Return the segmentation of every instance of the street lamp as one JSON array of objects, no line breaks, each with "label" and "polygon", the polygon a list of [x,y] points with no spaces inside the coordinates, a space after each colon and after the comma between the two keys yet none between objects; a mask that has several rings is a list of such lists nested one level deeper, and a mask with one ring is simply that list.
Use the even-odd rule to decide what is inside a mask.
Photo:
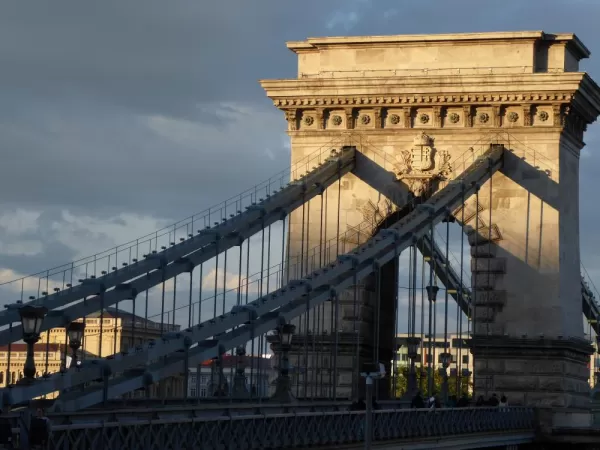
[{"label": "street lamp", "polygon": [[19,383],[22,384],[30,384],[34,382],[36,371],[34,356],[34,345],[40,338],[40,332],[43,321],[48,311],[46,307],[27,305],[19,309],[19,312],[23,329],[23,339],[27,345],[27,356],[23,371],[24,377]]},{"label": "street lamp", "polygon": [[408,395],[412,397],[416,394],[417,388],[417,380],[415,366],[415,361],[417,357],[418,353],[418,347],[420,343],[420,339],[415,337],[408,337],[407,340],[408,357],[410,360],[410,365],[408,381],[407,390]]},{"label": "street lamp", "polygon": [[223,372],[222,355],[217,356],[219,357],[213,358],[213,362],[211,370],[211,389],[213,397],[225,397],[229,389],[228,384]]},{"label": "street lamp", "polygon": [[234,377],[233,384],[233,388],[232,392],[234,397],[240,398],[244,398],[248,397],[248,392],[246,384],[245,367],[245,357],[246,351],[244,346],[239,346],[236,350],[237,361],[236,362],[236,373]]},{"label": "street lamp", "polygon": [[69,339],[69,346],[72,351],[72,360],[71,367],[77,367],[78,361],[77,355],[77,351],[81,346],[85,328],[85,322],[71,322],[67,328],[67,332]]},{"label": "street lamp", "polygon": [[428,285],[426,288],[428,299],[431,302],[436,302],[437,292],[438,294],[439,288],[440,287],[436,286]]},{"label": "street lamp", "polygon": [[290,403],[295,400],[291,392],[291,384],[289,374],[289,363],[288,354],[291,347],[292,338],[295,330],[295,325],[285,323],[276,329],[277,343],[279,344],[281,355],[279,375],[276,381],[276,389],[272,398],[281,403]]},{"label": "street lamp", "polygon": [[365,378],[366,388],[366,408],[364,434],[365,450],[370,450],[373,432],[372,419],[373,397],[373,384],[374,380],[383,378],[385,375],[384,366],[380,363],[364,363],[360,375]]},{"label": "street lamp", "polygon": [[440,371],[442,374],[443,379],[441,389],[441,394],[445,404],[447,403],[448,397],[448,375],[447,370],[452,360],[452,356],[449,352],[445,352],[440,354],[440,358],[442,363],[442,367]]},{"label": "street lamp", "polygon": [[[428,362],[427,366],[428,382],[428,391],[429,395],[432,395],[434,387],[434,377],[432,372],[433,368],[432,364],[434,363],[432,355],[435,355],[435,351],[432,347],[432,337],[435,335],[436,325],[435,303],[439,287],[435,285],[426,285],[426,290],[429,302],[429,315],[428,352]],[[433,320],[433,331],[432,328],[432,318]]]}]

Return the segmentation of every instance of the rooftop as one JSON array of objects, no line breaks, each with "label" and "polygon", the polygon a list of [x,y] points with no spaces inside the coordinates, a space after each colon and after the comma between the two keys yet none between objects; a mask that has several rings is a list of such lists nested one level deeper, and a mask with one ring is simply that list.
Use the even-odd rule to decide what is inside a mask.
[{"label": "rooftop", "polygon": [[[146,322],[151,325],[160,326],[160,322],[154,321],[138,315],[112,307],[106,307],[104,311],[103,317],[108,319],[112,318],[121,319],[125,322],[135,322],[144,323]],[[90,314],[86,318],[99,318],[102,316],[101,311],[97,311]],[[168,331],[172,329],[172,325],[166,322],[164,324],[164,328]],[[175,330],[179,330],[180,326],[175,324]]]},{"label": "rooftop", "polygon": [[286,43],[287,47],[294,52],[298,53],[304,50],[313,49],[320,47],[343,46],[368,46],[397,44],[432,43],[454,43],[479,41],[482,43],[486,41],[516,41],[520,40],[535,41],[535,40],[564,42],[582,58],[590,57],[590,52],[574,33],[562,33],[552,34],[541,31],[520,31],[498,32],[470,33],[422,34],[375,36],[318,37],[310,37],[303,41],[290,41]]},{"label": "rooftop", "polygon": [[[60,351],[64,349],[64,345],[53,343],[48,344],[44,343],[39,343],[34,345],[34,352],[46,352],[47,348],[51,352]],[[13,343],[10,347],[10,352],[27,352],[27,344],[23,343]],[[6,352],[9,350],[9,346],[0,346],[0,352]]]},{"label": "rooftop", "polygon": [[[253,366],[255,367],[260,365],[262,369],[263,368],[269,368],[270,362],[270,358],[268,358],[257,356],[244,356],[245,360],[245,364],[248,368]],[[223,355],[221,359],[223,368],[228,368],[235,367],[238,361],[238,357],[230,355]],[[212,358],[211,360],[202,361],[201,365],[204,367],[210,367],[213,362]]]}]

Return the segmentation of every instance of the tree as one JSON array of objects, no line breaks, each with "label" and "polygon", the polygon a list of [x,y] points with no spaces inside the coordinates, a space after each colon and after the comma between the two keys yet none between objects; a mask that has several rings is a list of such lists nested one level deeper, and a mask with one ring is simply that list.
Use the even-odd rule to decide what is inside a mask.
[{"label": "tree", "polygon": [[[432,368],[433,382],[433,391],[429,393],[428,382],[428,367],[415,366],[415,368],[418,388],[424,396],[428,397],[432,395],[439,395],[442,389],[443,377],[438,370]],[[392,388],[396,398],[400,398],[406,394],[408,387],[409,372],[410,370],[409,366],[400,366],[397,370],[392,381]],[[448,396],[456,395],[458,398],[463,394],[469,396],[473,386],[471,378],[467,376],[460,377],[460,391],[457,395],[457,376],[448,376]]]}]

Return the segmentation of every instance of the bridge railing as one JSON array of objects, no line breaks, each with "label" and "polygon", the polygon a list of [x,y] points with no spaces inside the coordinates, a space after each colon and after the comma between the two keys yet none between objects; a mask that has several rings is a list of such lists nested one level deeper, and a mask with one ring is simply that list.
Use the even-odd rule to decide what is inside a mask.
[{"label": "bridge railing", "polygon": [[[170,249],[196,235],[197,231],[214,228],[241,215],[247,208],[257,204],[289,186],[292,181],[300,178],[327,160],[332,149],[351,143],[351,137],[333,138],[321,147],[292,163],[291,167],[279,172],[268,179],[222,202],[153,232],[101,252],[33,274],[14,279],[12,272],[0,273],[0,291],[5,303],[16,302],[42,304],[51,308],[69,303],[85,296],[66,298],[82,284],[81,280],[93,276],[102,281],[107,289],[123,281],[116,281],[118,273],[128,279],[133,277],[133,266],[143,261],[143,255]],[[5,326],[11,322],[7,318],[9,312],[0,310],[0,326]],[[12,314],[13,322],[18,319]]]},{"label": "bridge railing", "polygon": [[[201,448],[205,450],[238,449],[278,449],[285,448],[352,444],[364,440],[365,411],[349,411],[345,412],[319,412],[228,417],[143,420],[65,425],[52,427],[47,449],[98,450],[123,448],[145,450]],[[373,439],[377,441],[453,437],[475,433],[526,432],[533,433],[535,421],[534,409],[521,407],[495,408],[393,410],[379,410],[373,412]],[[485,441],[485,436],[479,435],[478,439]]]}]

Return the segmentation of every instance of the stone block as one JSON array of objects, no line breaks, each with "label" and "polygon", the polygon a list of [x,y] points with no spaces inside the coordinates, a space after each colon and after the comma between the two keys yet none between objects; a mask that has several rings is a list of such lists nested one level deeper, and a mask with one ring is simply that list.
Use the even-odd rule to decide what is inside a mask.
[{"label": "stone block", "polygon": [[581,380],[565,377],[565,391],[572,392],[578,394],[589,394],[590,390],[589,383],[585,380]]},{"label": "stone block", "polygon": [[347,372],[345,373],[340,373],[338,377],[338,383],[343,384],[351,384],[353,380],[353,376],[352,372]]},{"label": "stone block", "polygon": [[561,391],[567,389],[567,383],[564,377],[539,377],[539,389],[543,390],[552,391]]},{"label": "stone block", "polygon": [[477,273],[472,276],[471,281],[471,287],[474,289],[486,289],[493,290],[501,286],[502,274],[488,273]]},{"label": "stone block", "polygon": [[475,308],[475,320],[478,322],[489,322],[493,321],[495,313],[494,308],[483,306],[479,306]]},{"label": "stone block", "polygon": [[471,271],[474,273],[506,273],[506,258],[499,258],[479,257],[471,259]]},{"label": "stone block", "polygon": [[474,359],[474,367],[478,374],[488,375],[491,374],[504,373],[505,369],[504,366],[506,361],[499,359]]},{"label": "stone block", "polygon": [[525,373],[527,364],[528,364],[527,361],[507,359],[505,362],[505,373],[510,374],[520,374]]},{"label": "stone block", "polygon": [[526,405],[526,397],[527,393],[522,392],[518,391],[503,391],[502,394],[506,396],[510,406],[522,406]]},{"label": "stone block", "polygon": [[493,244],[491,245],[485,244],[480,245],[474,245],[470,247],[470,253],[472,257],[496,257],[498,249],[497,245]]},{"label": "stone block", "polygon": [[478,290],[473,292],[472,298],[476,306],[482,305],[495,306],[503,306],[506,302],[506,291],[492,290],[494,291],[482,291]]},{"label": "stone block", "polygon": [[494,388],[499,391],[522,390],[528,390],[533,391],[539,389],[539,378],[535,376],[519,375],[520,376],[510,375],[496,375],[494,378]]},{"label": "stone block", "polygon": [[492,243],[501,239],[501,235],[497,226],[487,227],[482,227],[480,224],[479,232],[475,232],[472,228],[468,233],[468,241],[471,246],[478,246],[492,242]]},{"label": "stone block", "polygon": [[572,396],[562,393],[540,392],[529,392],[526,398],[526,404],[529,406],[533,406],[543,408],[563,408],[572,406],[573,400]]},{"label": "stone block", "polygon": [[503,324],[496,323],[476,322],[474,329],[474,334],[481,336],[503,336],[505,328]]},{"label": "stone block", "polygon": [[565,374],[574,377],[587,379],[589,376],[589,370],[585,365],[571,361],[565,363]]},{"label": "stone block", "polygon": [[492,385],[491,380],[486,377],[482,376],[481,376],[474,378],[474,389],[479,392],[488,390],[490,389]]}]

